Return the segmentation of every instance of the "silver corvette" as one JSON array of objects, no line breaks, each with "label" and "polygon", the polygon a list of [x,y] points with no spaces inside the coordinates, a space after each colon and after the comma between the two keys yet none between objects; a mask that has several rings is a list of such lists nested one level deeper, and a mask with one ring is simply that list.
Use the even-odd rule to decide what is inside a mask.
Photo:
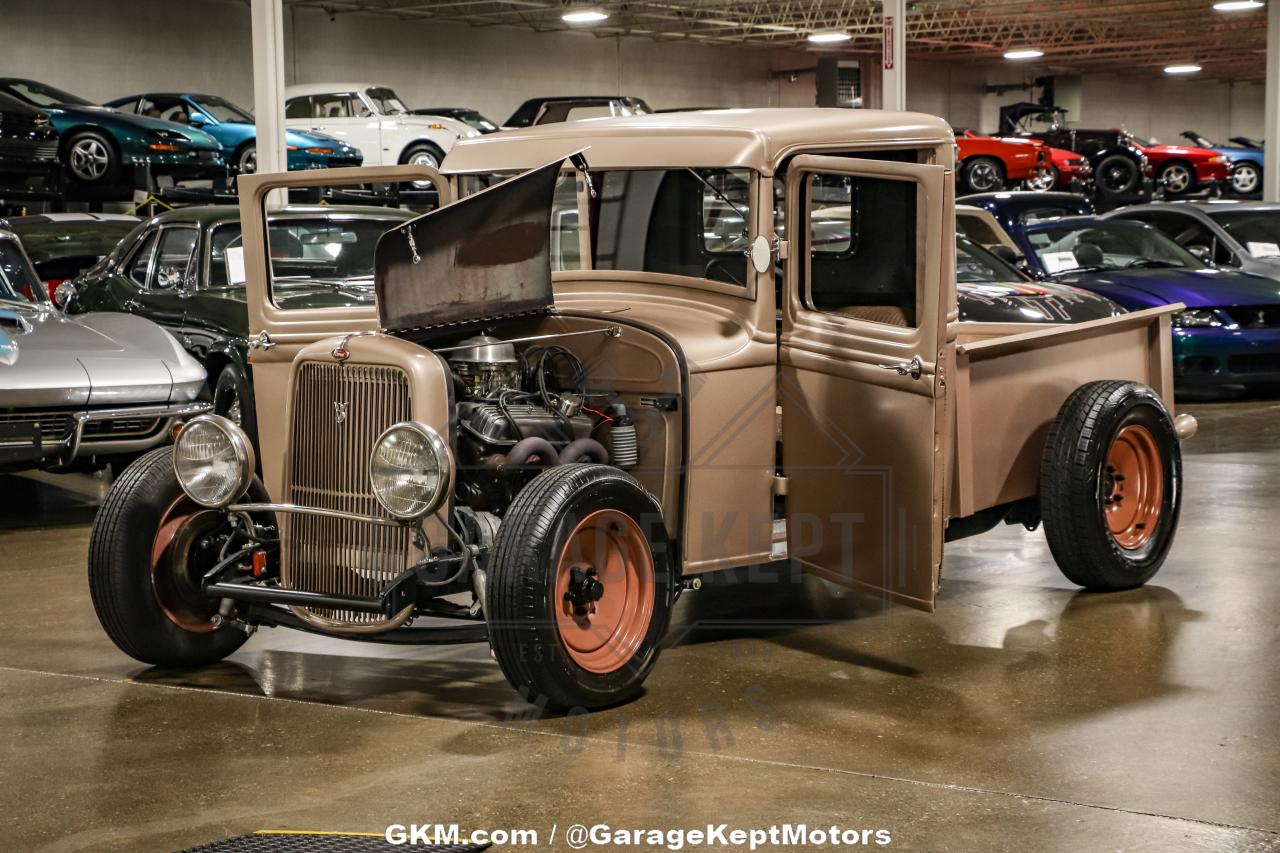
[{"label": "silver corvette", "polygon": [[14,233],[0,229],[0,472],[40,468],[52,471],[94,467],[153,448],[167,441],[176,423],[211,407],[197,398],[205,386],[205,371],[168,332],[147,319],[125,314],[107,313],[66,316],[53,305]]}]

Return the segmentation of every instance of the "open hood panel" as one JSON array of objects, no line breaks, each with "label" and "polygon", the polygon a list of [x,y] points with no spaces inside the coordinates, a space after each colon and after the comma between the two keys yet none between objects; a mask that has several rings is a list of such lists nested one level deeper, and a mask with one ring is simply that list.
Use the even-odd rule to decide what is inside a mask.
[{"label": "open hood panel", "polygon": [[380,325],[391,331],[479,321],[490,318],[547,310],[552,304],[550,253],[550,221],[555,186],[563,161],[557,160],[400,225],[381,237],[375,251],[375,282]]}]

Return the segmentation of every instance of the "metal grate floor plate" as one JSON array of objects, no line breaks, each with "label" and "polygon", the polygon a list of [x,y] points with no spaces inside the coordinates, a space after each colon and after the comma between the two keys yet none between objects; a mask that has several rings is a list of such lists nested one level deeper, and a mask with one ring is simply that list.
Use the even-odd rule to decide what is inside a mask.
[{"label": "metal grate floor plate", "polygon": [[489,844],[452,844],[404,847],[391,845],[382,836],[305,833],[271,833],[250,834],[208,843],[187,849],[181,853],[382,853],[394,850],[409,849],[417,853],[478,853],[489,848]]}]

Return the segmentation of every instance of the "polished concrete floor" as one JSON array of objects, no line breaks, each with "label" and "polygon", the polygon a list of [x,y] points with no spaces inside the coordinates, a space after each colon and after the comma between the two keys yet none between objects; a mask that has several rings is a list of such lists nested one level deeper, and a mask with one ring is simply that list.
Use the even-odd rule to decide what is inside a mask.
[{"label": "polished concrete floor", "polygon": [[219,667],[180,673],[149,670],[117,652],[98,628],[85,588],[85,552],[99,484],[89,478],[0,478],[0,850],[170,850],[263,828],[379,832],[389,823],[459,822],[465,827],[531,827],[543,833],[575,823],[636,827],[759,826],[788,822],[890,830],[896,849],[976,851],[1089,850],[1280,850],[1280,403],[1195,405],[1202,431],[1188,446],[1182,529],[1166,568],[1144,589],[1103,596],[1078,593],[1055,570],[1041,535],[1007,527],[949,547],[939,611],[931,616],[838,593],[808,578],[759,576],[712,585],[682,600],[670,642],[644,696],[627,707],[576,718],[528,718],[483,648],[389,649],[266,629]]}]

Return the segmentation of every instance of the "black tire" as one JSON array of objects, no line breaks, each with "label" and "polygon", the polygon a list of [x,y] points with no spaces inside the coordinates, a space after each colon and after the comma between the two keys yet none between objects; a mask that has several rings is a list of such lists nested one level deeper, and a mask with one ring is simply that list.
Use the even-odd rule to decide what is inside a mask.
[{"label": "black tire", "polygon": [[252,386],[242,368],[233,362],[226,365],[219,374],[214,388],[213,401],[214,413],[224,416],[240,425],[254,446],[256,452],[258,448],[255,401]]},{"label": "black tire", "polygon": [[234,165],[238,174],[253,174],[256,170],[256,144],[252,141],[245,143],[235,152]]},{"label": "black tire", "polygon": [[1121,198],[1140,191],[1142,178],[1138,165],[1133,159],[1122,154],[1112,154],[1102,158],[1095,171],[1095,184],[1100,195],[1109,199]]},{"label": "black tire", "polygon": [[[612,466],[593,464],[565,464],[541,473],[518,494],[500,526],[487,578],[487,618],[492,649],[509,683],[529,701],[559,711],[599,708],[628,701],[637,695],[657,660],[661,640],[666,631],[676,591],[676,573],[658,502],[629,475]],[[580,522],[599,511],[620,512],[632,520],[647,543],[653,564],[652,609],[646,629],[628,660],[607,673],[586,669],[573,657],[558,625],[557,606],[569,606],[555,596],[557,573],[567,551],[566,545]],[[604,596],[616,589],[606,579]]]},{"label": "black tire", "polygon": [[1232,193],[1238,195],[1253,195],[1261,192],[1263,173],[1262,167],[1255,163],[1246,161],[1237,164],[1230,173],[1229,182]]},{"label": "black tire", "polygon": [[93,187],[112,186],[118,181],[120,161],[114,141],[104,134],[96,131],[84,131],[73,134],[63,145],[63,160],[70,178],[80,184]]},{"label": "black tire", "polygon": [[[1070,581],[1091,590],[1117,590],[1141,586],[1157,573],[1168,553],[1178,524],[1182,478],[1182,464],[1178,439],[1170,416],[1161,399],[1148,387],[1137,382],[1111,380],[1086,383],[1066,399],[1048,434],[1040,471],[1040,508],[1048,543],[1057,565]],[[1149,474],[1131,483],[1121,483],[1111,455],[1122,430],[1136,438],[1150,437]],[[1153,514],[1138,512],[1131,516],[1136,523],[1119,532],[1112,532],[1111,523],[1125,519],[1118,511],[1136,505],[1153,507],[1154,524],[1145,523]],[[1123,453],[1128,445],[1122,436],[1115,452]],[[1115,496],[1130,498],[1130,504],[1122,504]]]},{"label": "black tire", "polygon": [[998,159],[984,156],[978,156],[965,161],[961,170],[961,177],[966,193],[980,193],[998,191],[1005,187],[1006,175],[1004,165]]},{"label": "black tire", "polygon": [[1161,168],[1158,179],[1169,197],[1179,197],[1192,192],[1197,188],[1197,179],[1194,167],[1187,162],[1174,160],[1166,164]]},{"label": "black tire", "polygon": [[[205,631],[188,630],[170,618],[162,604],[153,575],[151,553],[156,534],[167,511],[184,495],[173,471],[173,449],[167,446],[148,453],[129,466],[112,487],[94,523],[89,546],[88,573],[91,598],[101,626],[119,649],[139,661],[160,667],[184,667],[204,665],[221,660],[239,648],[248,638],[244,631],[229,625]],[[217,602],[194,602],[192,610],[197,617],[216,612]]]},{"label": "black tire", "polygon": [[443,161],[445,154],[438,146],[427,142],[419,142],[410,145],[403,153],[400,162],[404,164],[412,164],[416,158],[429,157],[435,163],[427,163],[437,170]]}]

